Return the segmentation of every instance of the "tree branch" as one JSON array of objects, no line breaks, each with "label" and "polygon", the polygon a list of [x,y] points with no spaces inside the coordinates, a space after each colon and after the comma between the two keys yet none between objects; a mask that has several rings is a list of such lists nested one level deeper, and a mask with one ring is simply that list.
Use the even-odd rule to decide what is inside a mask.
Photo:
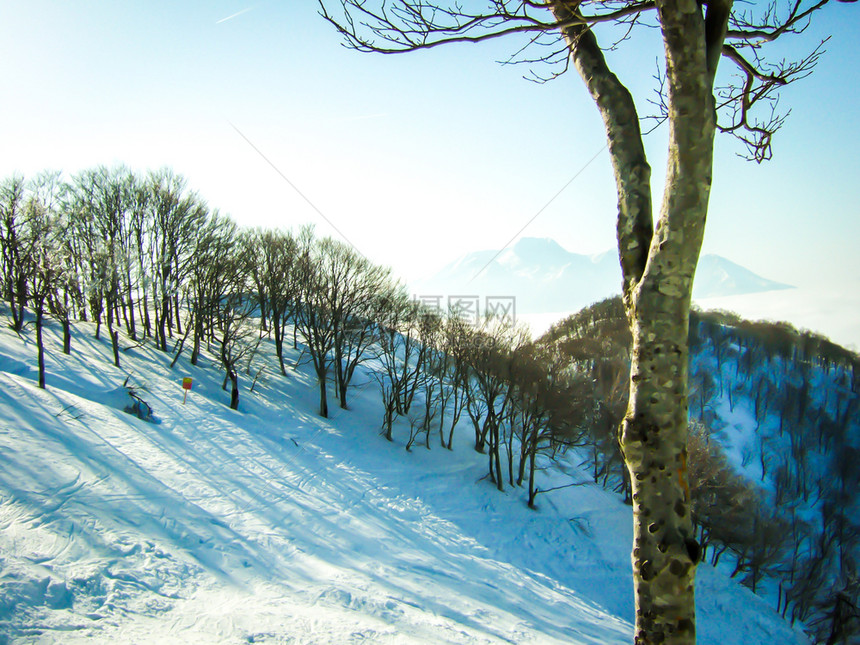
[{"label": "tree branch", "polygon": [[[336,28],[343,37],[345,46],[359,51],[392,54],[432,48],[445,44],[460,43],[475,43],[515,34],[558,34],[567,27],[603,23],[616,23],[635,19],[641,13],[655,8],[654,0],[629,1],[625,0],[611,0],[598,5],[601,10],[587,16],[570,11],[568,20],[557,20],[551,10],[553,2],[532,2],[524,0],[489,0],[487,12],[470,13],[457,3],[425,2],[409,2],[405,0],[377,0],[372,4],[365,0],[341,0],[343,11],[342,19],[332,15],[325,6],[325,0],[318,0],[321,16]],[[556,0],[560,4],[576,7],[581,3]]]},{"label": "tree branch", "polygon": [[[722,132],[732,134],[746,146],[748,159],[761,163],[772,158],[772,137],[783,125],[789,113],[780,114],[777,110],[778,104],[778,90],[809,75],[823,53],[826,39],[802,60],[790,63],[785,61],[769,66],[757,57],[751,61],[739,51],[736,46],[725,44],[721,53],[738,68],[740,83],[728,84],[717,89],[718,129]],[[767,119],[755,117],[752,112],[758,105],[767,105],[770,109]]]},{"label": "tree branch", "polygon": [[777,2],[772,2],[761,17],[757,19],[748,12],[742,12],[731,15],[731,29],[727,30],[726,38],[733,41],[742,41],[748,44],[770,42],[787,33],[801,33],[809,26],[809,19],[813,13],[827,4],[829,0],[820,0],[805,10],[801,10],[803,0],[795,0],[787,16],[783,20],[777,17]]},{"label": "tree branch", "polygon": [[584,481],[580,482],[575,482],[564,485],[543,489],[538,487],[535,491],[534,498],[541,494],[568,488],[582,486],[591,484],[591,481]]}]

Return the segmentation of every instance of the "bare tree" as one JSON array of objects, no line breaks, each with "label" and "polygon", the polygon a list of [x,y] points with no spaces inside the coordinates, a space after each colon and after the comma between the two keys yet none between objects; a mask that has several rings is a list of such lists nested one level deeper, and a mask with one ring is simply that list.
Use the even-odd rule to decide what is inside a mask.
[{"label": "bare tree", "polygon": [[350,247],[340,242],[327,243],[323,241],[327,270],[331,277],[327,299],[329,307],[333,315],[333,361],[340,408],[347,409],[347,390],[357,369],[370,355],[368,350],[378,337],[377,321],[395,287],[390,277],[390,270],[373,264]]},{"label": "bare tree", "polygon": [[326,386],[329,370],[333,371],[337,395],[341,408],[346,409],[348,387],[359,365],[369,357],[368,350],[378,336],[378,321],[393,289],[388,270],[374,265],[346,244],[327,237],[315,241],[311,230],[306,228],[300,233],[294,271],[297,289],[296,324],[314,364],[320,387],[320,414],[326,417],[328,413]]},{"label": "bare tree", "polygon": [[[45,369],[43,332],[44,318],[49,309],[58,309],[50,304],[67,279],[66,257],[60,242],[66,231],[58,208],[60,188],[59,173],[45,172],[28,181],[16,176],[0,183],[0,256],[2,260],[2,286],[12,314],[12,328],[19,332],[23,329],[25,307],[29,306],[35,317],[35,323],[39,388],[45,388]],[[64,326],[64,351],[68,353],[69,342],[68,319]]]},{"label": "bare tree", "polygon": [[271,329],[274,333],[276,354],[282,375],[286,375],[283,353],[283,344],[286,325],[289,316],[294,310],[298,294],[298,288],[295,272],[298,252],[296,240],[290,233],[274,230],[257,231],[250,239],[256,251],[257,262],[252,263],[254,279],[261,311],[261,325],[263,324],[264,310],[268,313]]},{"label": "bare tree", "polygon": [[[147,222],[147,205],[149,197],[145,183],[132,173],[126,176],[125,193],[126,210],[123,234],[121,241],[123,251],[122,256],[121,279],[122,285],[121,302],[128,335],[133,340],[137,340],[137,324],[135,306],[142,304],[145,311],[146,303],[146,278],[144,246]],[[138,301],[138,293],[143,290],[143,298]],[[149,317],[144,314],[144,325]]]},{"label": "bare tree", "polygon": [[440,420],[440,432],[444,430],[443,425],[445,411],[450,411],[450,422],[447,439],[443,439],[443,444],[448,450],[452,450],[453,435],[466,404],[465,397],[465,384],[469,377],[469,369],[465,359],[468,345],[469,330],[466,324],[459,316],[446,316],[444,323],[444,333],[443,344],[445,357],[440,370],[442,380],[441,384],[440,395],[443,416]]},{"label": "bare tree", "polygon": [[[512,432],[517,431],[520,445],[517,484],[521,486],[528,470],[528,507],[536,508],[535,501],[538,491],[535,480],[537,456],[542,443],[547,443],[555,431],[565,432],[582,421],[581,411],[586,407],[578,404],[573,385],[577,379],[575,375],[566,375],[564,364],[557,353],[554,357],[545,346],[530,344],[515,351],[510,372],[515,391],[512,408]],[[509,459],[513,458],[513,450],[509,448]]]},{"label": "bare tree", "polygon": [[[633,336],[629,407],[623,424],[621,444],[633,487],[634,517],[634,577],[637,643],[690,643],[695,641],[694,579],[700,548],[694,537],[689,508],[686,459],[688,324],[693,277],[701,247],[711,184],[714,135],[718,129],[735,135],[746,145],[749,156],[759,162],[771,157],[771,139],[785,117],[773,112],[778,89],[810,72],[822,50],[820,46],[798,61],[768,64],[763,55],[765,44],[803,30],[811,15],[829,0],[793,0],[785,12],[770,5],[761,13],[745,4],[734,10],[731,0],[712,0],[699,4],[685,0],[620,0],[612,2],[557,0],[542,2],[500,0],[472,3],[437,0],[320,0],[321,14],[339,30],[347,45],[361,51],[392,53],[418,50],[456,42],[476,42],[518,33],[544,48],[534,57],[560,66],[551,73],[558,74],[574,64],[604,120],[618,196],[618,248],[622,273],[624,302]],[[659,117],[669,122],[669,150],[663,202],[656,224],[652,205],[650,176],[637,109],[631,94],[609,67],[596,33],[606,22],[628,28],[628,37],[638,24],[656,24],[662,33],[665,59]],[[725,56],[738,74],[717,84],[718,62]],[[329,9],[334,3],[343,10],[336,14]]]},{"label": "bare tree", "polygon": [[590,420],[583,438],[591,457],[592,478],[595,482],[624,492],[626,502],[630,503],[630,488],[628,472],[624,464],[619,442],[618,429],[628,405],[628,382],[630,367],[630,352],[631,338],[621,298],[615,297],[591,305],[553,328],[542,342],[555,345],[555,349],[573,370],[585,377],[586,383],[582,385],[590,394],[586,399],[589,410],[584,412]]},{"label": "bare tree", "polygon": [[414,392],[420,392],[423,403],[418,412],[409,415],[410,421],[410,437],[405,449],[409,450],[418,436],[423,435],[425,447],[430,449],[430,435],[431,427],[437,417],[441,417],[443,408],[441,398],[442,380],[439,375],[440,361],[444,353],[439,350],[443,325],[443,320],[438,311],[422,311],[417,320],[417,332],[418,350],[416,354],[415,377],[411,382],[415,385]]},{"label": "bare tree", "polygon": [[335,333],[333,316],[328,295],[331,289],[331,281],[339,279],[329,274],[320,250],[320,245],[314,237],[312,229],[307,227],[301,230],[298,237],[298,255],[296,269],[300,303],[296,313],[296,325],[305,345],[305,349],[310,356],[318,382],[320,397],[319,414],[324,417],[328,417],[328,405],[327,384]]},{"label": "bare tree", "polygon": [[219,353],[221,364],[225,371],[224,388],[230,381],[231,389],[231,409],[238,410],[239,400],[239,374],[240,364],[253,356],[259,346],[260,338],[258,331],[251,322],[257,304],[250,294],[250,273],[249,266],[252,261],[247,244],[237,244],[233,254],[220,258],[218,270],[222,273],[225,287],[223,294],[215,303],[215,321],[220,334],[220,348]]},{"label": "bare tree", "polygon": [[501,466],[501,450],[504,443],[502,439],[503,424],[508,420],[514,389],[511,373],[515,352],[527,342],[527,336],[523,330],[512,325],[510,320],[501,317],[485,316],[471,334],[465,359],[470,368],[470,377],[467,381],[467,413],[472,421],[476,434],[475,449],[480,452],[487,451],[489,476],[500,492],[504,490],[504,479]]},{"label": "bare tree", "polygon": [[847,645],[855,641],[860,633],[860,578],[857,573],[856,567],[852,567],[851,571],[842,576],[834,587],[831,595],[822,602],[819,615],[809,622],[818,643],[826,643],[826,645]]},{"label": "bare tree", "polygon": [[382,369],[376,372],[376,377],[379,382],[384,408],[382,432],[388,441],[393,441],[393,422],[399,416],[408,415],[417,392],[426,374],[426,363],[428,347],[421,338],[421,320],[429,315],[419,304],[410,300],[403,289],[395,289],[389,295],[384,307],[380,308],[377,324],[379,331],[376,348],[376,357]]},{"label": "bare tree", "polygon": [[181,334],[179,315],[179,298],[180,286],[186,277],[196,234],[205,221],[207,209],[204,203],[194,194],[187,193],[185,179],[166,168],[150,174],[148,182],[149,199],[147,203],[152,229],[150,237],[152,252],[156,306],[156,340],[162,351],[167,351],[167,336],[174,328]]},{"label": "bare tree", "polygon": [[237,225],[229,218],[214,212],[199,230],[189,266],[188,302],[191,319],[188,324],[193,330],[193,346],[190,361],[192,365],[197,365],[204,339],[212,339],[215,332],[218,307],[228,291],[230,282],[228,273],[222,270],[222,260],[231,257],[236,253]]},{"label": "bare tree", "polygon": [[126,234],[126,211],[128,207],[130,172],[122,167],[111,169],[101,166],[77,174],[66,188],[65,208],[74,228],[79,257],[77,261],[81,269],[79,275],[83,282],[82,290],[85,294],[96,325],[96,339],[100,334],[102,315],[105,319],[112,346],[115,366],[120,366],[118,333],[114,328],[120,302],[120,279],[122,267],[127,265],[129,261],[126,255],[127,246],[124,242]]},{"label": "bare tree", "polygon": [[56,207],[59,188],[57,173],[44,173],[30,183],[30,194],[25,205],[26,233],[30,250],[27,260],[30,279],[30,302],[35,314],[35,323],[37,340],[39,387],[45,389],[45,364],[44,357],[43,324],[47,303],[64,279],[65,268],[59,242],[63,229]]},{"label": "bare tree", "polygon": [[[431,347],[427,357],[427,383],[425,383],[425,395],[432,393],[432,403],[438,411],[438,424],[441,446],[451,450],[454,430],[462,414],[465,404],[464,382],[468,375],[468,367],[464,359],[469,335],[466,322],[457,315],[442,315],[442,312],[429,312],[425,315],[429,324],[423,326],[424,343],[429,343]],[[448,414],[448,433],[446,438],[446,418]]]},{"label": "bare tree", "polygon": [[149,309],[149,298],[153,276],[153,268],[151,260],[151,246],[150,237],[153,231],[150,203],[152,199],[149,182],[135,178],[131,188],[127,243],[130,250],[129,274],[127,280],[131,325],[129,332],[132,338],[136,338],[136,328],[134,322],[132,291],[135,284],[139,287],[137,302],[140,318],[143,325],[145,337],[152,337],[152,322]]},{"label": "bare tree", "polygon": [[52,316],[61,323],[63,331],[63,353],[69,355],[71,351],[71,330],[72,310],[74,306],[74,300],[78,292],[76,277],[69,269],[74,264],[66,242],[68,229],[61,225],[63,221],[61,218],[60,230],[63,232],[62,239],[57,241],[53,257],[55,264],[63,269],[59,275],[54,276],[52,289],[48,294],[48,308]]},{"label": "bare tree", "polygon": [[24,310],[27,300],[27,270],[24,262],[28,254],[22,235],[23,217],[26,183],[22,176],[14,176],[5,180],[0,187],[0,251],[2,255],[2,277],[3,297],[9,304],[13,321],[12,328],[20,333],[24,322]]}]

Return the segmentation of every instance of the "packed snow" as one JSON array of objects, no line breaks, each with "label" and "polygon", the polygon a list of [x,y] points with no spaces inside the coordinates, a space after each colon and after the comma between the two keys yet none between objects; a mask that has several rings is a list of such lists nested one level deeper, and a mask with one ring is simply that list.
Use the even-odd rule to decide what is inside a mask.
[{"label": "packed snow", "polygon": [[[47,328],[47,390],[37,389],[35,331],[29,325],[19,337],[4,324],[0,330],[0,643],[108,642],[161,643],[627,643],[632,639],[633,606],[630,573],[631,510],[616,495],[590,484],[571,453],[541,471],[541,487],[581,484],[539,495],[537,512],[527,509],[522,491],[510,488],[502,495],[485,478],[485,457],[472,450],[468,428],[463,424],[453,452],[438,447],[403,450],[404,428],[391,444],[378,435],[382,413],[371,364],[355,380],[349,411],[335,408],[328,421],[316,415],[317,390],[300,351],[292,351],[286,378],[268,368],[253,381],[260,364],[276,365],[265,342],[262,362],[242,378],[239,411],[230,410],[221,372],[211,357],[192,367],[184,355],[172,370],[169,356],[123,337],[122,369],[114,368],[108,339],[95,340],[93,324],[76,325],[70,357],[62,354],[58,329]],[[704,564],[698,575],[699,642],[731,645],[807,643],[801,632],[791,629],[763,599]],[[124,411],[132,403],[124,384],[151,406],[153,415],[148,422]],[[193,377],[193,387],[183,405],[182,377]]]}]

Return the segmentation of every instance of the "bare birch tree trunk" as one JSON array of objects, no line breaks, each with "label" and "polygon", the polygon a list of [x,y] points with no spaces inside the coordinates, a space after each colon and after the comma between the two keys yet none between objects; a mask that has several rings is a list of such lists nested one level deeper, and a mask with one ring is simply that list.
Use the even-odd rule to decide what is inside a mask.
[{"label": "bare birch tree trunk", "polygon": [[[715,119],[712,75],[716,65],[708,46],[713,38],[721,45],[730,3],[709,10],[703,22],[700,5],[691,0],[666,0],[657,3],[667,56],[670,141],[664,198],[656,228],[653,223],[649,166],[646,159],[636,108],[629,92],[608,67],[593,32],[576,21],[575,5],[555,5],[557,18],[572,25],[564,29],[573,60],[604,120],[618,193],[618,246],[623,278],[623,299],[633,338],[629,404],[620,432],[620,444],[632,485],[634,533],[632,557],[636,611],[635,644],[695,644],[695,570],[701,553],[692,524],[687,476],[687,404],[688,324],[693,279],[703,237],[711,180]],[[706,38],[706,30],[717,30]]]}]

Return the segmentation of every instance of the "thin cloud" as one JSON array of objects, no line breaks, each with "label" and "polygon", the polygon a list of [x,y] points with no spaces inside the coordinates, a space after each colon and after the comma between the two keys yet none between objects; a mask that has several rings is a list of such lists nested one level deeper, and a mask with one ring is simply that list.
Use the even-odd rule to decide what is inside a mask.
[{"label": "thin cloud", "polygon": [[214,24],[220,24],[230,20],[250,11],[254,7],[248,7],[231,15],[221,19]]}]

